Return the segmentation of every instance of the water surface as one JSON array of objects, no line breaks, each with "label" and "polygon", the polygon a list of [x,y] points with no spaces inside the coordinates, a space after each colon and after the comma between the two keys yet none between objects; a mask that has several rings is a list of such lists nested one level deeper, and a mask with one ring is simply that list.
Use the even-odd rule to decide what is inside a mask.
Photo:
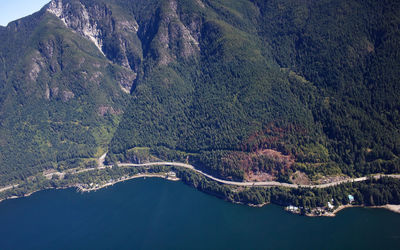
[{"label": "water surface", "polygon": [[172,182],[161,179],[146,178],[148,179],[136,179],[95,192],[81,194],[72,189],[42,191],[25,198],[3,201],[0,205],[0,249],[398,249],[400,245],[400,215],[381,209],[371,209],[353,208],[342,211],[334,218],[312,218],[289,214],[277,206],[271,205],[261,208],[253,208],[242,205],[232,204],[200,192],[180,182]]}]

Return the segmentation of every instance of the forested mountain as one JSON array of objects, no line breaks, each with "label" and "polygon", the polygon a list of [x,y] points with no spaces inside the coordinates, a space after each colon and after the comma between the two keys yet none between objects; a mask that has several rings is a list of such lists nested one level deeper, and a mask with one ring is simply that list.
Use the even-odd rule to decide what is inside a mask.
[{"label": "forested mountain", "polygon": [[107,162],[127,161],[140,162],[156,160],[187,161],[213,175],[233,180],[276,180],[298,183],[307,183],[341,175],[358,176],[374,173],[400,173],[400,83],[400,1],[354,0],[65,0],[54,0],[39,12],[0,28],[0,183],[6,184],[50,168],[62,169],[94,163],[90,161],[108,150]]}]

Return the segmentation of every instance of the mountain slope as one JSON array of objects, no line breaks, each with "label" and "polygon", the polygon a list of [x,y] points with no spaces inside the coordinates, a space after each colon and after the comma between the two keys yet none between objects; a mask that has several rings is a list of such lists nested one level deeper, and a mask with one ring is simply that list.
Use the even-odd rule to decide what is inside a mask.
[{"label": "mountain slope", "polygon": [[39,12],[0,29],[0,182],[7,183],[50,168],[68,168],[93,164],[90,160],[108,150],[107,162],[167,160],[187,161],[206,172],[225,179],[244,180],[279,180],[305,184],[342,175],[357,176],[373,173],[396,173],[400,172],[399,87],[399,4],[395,2],[326,0],[322,1],[194,0],[131,1],[123,0],[54,0]]},{"label": "mountain slope", "polygon": [[[167,1],[166,7],[161,5],[154,13],[161,24],[168,23],[168,32],[170,39],[178,22],[186,23],[198,37],[199,53],[186,60],[179,58],[177,51],[169,51],[172,59],[167,65],[153,62],[150,70],[144,70],[143,77],[133,93],[135,97],[126,112],[111,145],[111,151],[118,156],[110,160],[136,159],[134,147],[149,147],[151,153],[158,157],[189,161],[213,174],[226,178],[241,179],[273,179],[277,177],[286,180],[305,179],[303,173],[315,179],[328,175],[360,175],[378,172],[399,172],[399,159],[398,94],[397,82],[399,71],[394,66],[382,67],[383,61],[391,61],[395,65],[399,63],[398,52],[399,30],[394,28],[399,10],[397,2],[383,5],[376,1],[326,1],[317,3],[312,1]],[[156,35],[150,45],[155,51],[163,49]],[[161,28],[155,31],[162,37],[166,31]],[[382,44],[383,33],[387,42]]]},{"label": "mountain slope", "polygon": [[44,9],[32,16],[11,23],[1,35],[1,43],[2,73],[0,97],[0,131],[0,163],[1,167],[0,182],[6,183],[16,179],[23,179],[45,169],[54,168],[63,169],[83,164],[87,161],[78,159],[96,157],[106,146],[123,111],[128,94],[124,93],[118,83],[127,70],[107,60],[91,41],[66,28],[64,24],[52,14]]}]

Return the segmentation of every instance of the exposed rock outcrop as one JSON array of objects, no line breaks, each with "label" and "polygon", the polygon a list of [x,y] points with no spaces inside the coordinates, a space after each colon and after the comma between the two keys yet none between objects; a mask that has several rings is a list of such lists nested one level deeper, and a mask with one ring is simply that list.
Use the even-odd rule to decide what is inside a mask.
[{"label": "exposed rock outcrop", "polygon": [[35,51],[32,57],[32,61],[29,72],[28,73],[28,77],[30,80],[35,82],[37,79],[43,67],[45,67],[44,59],[41,55],[39,51]]},{"label": "exposed rock outcrop", "polygon": [[61,97],[63,102],[66,102],[75,97],[75,95],[72,91],[66,90],[62,92],[62,97]]},{"label": "exposed rock outcrop", "polygon": [[160,65],[166,65],[178,58],[186,59],[199,53],[200,49],[198,40],[200,35],[200,20],[192,20],[189,27],[186,26],[178,13],[178,4],[176,0],[170,0],[165,10],[161,15],[161,23],[157,34],[155,38],[156,39],[155,43],[160,45],[156,48],[158,51],[159,58],[158,60]]},{"label": "exposed rock outcrop", "polygon": [[[132,16],[127,17],[119,15],[114,17],[112,9],[109,5],[100,3],[94,3],[89,6],[85,6],[81,1],[75,0],[52,0],[49,4],[46,10],[58,18],[69,28],[75,32],[91,41],[97,47],[99,51],[111,61],[132,72],[125,74],[117,80],[120,84],[121,89],[125,92],[129,93],[133,82],[135,79],[143,57],[142,52],[141,43],[137,35],[140,26]],[[102,77],[98,74],[90,77],[89,80],[97,83]]]},{"label": "exposed rock outcrop", "polygon": [[[48,6],[47,11],[53,14],[59,18],[66,26],[74,30],[87,38],[92,41],[103,55],[102,46],[103,46],[102,33],[98,26],[98,22],[93,19],[89,14],[85,6],[79,2],[75,4],[65,3],[64,5],[62,0],[52,0]],[[96,12],[101,12],[97,9],[95,9]]]}]

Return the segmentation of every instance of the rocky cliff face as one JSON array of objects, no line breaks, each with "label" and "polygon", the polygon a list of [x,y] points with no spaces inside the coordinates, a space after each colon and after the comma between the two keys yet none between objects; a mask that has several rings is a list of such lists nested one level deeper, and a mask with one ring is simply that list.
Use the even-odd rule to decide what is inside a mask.
[{"label": "rocky cliff face", "polygon": [[155,48],[156,52],[159,56],[158,61],[160,65],[166,65],[171,62],[178,59],[186,59],[198,55],[200,50],[199,44],[201,21],[200,17],[191,17],[187,26],[186,26],[178,13],[178,5],[176,0],[171,0],[167,2],[159,15],[159,23],[157,32],[154,37],[152,42],[160,45]]},{"label": "rocky cliff face", "polygon": [[142,57],[140,49],[140,43],[133,42],[134,40],[138,41],[137,35],[138,27],[136,20],[132,17],[128,20],[122,16],[114,16],[111,7],[103,3],[94,2],[88,6],[79,1],[52,0],[46,10],[57,17],[70,29],[92,42],[104,56],[114,63],[116,63],[126,69],[125,73],[119,74],[118,81],[121,87],[125,92],[129,93],[136,75]]},{"label": "rocky cliff face", "polygon": [[104,54],[102,48],[103,44],[102,31],[97,27],[98,19],[102,18],[109,18],[107,11],[107,9],[103,9],[102,11],[96,6],[93,11],[89,14],[85,6],[79,2],[66,3],[61,0],[52,0],[47,9],[47,11],[53,14],[61,20],[66,26],[70,28],[89,39],[97,46],[100,52]]},{"label": "rocky cliff face", "polygon": [[[150,24],[144,24],[144,28],[140,28],[138,22],[135,18],[134,13],[125,12],[122,16],[120,10],[112,3],[104,2],[92,2],[72,0],[52,0],[47,9],[48,12],[53,14],[57,17],[69,28],[93,42],[99,50],[110,60],[136,73],[138,72],[141,64],[147,55],[154,58],[160,65],[165,65],[177,59],[185,59],[198,55],[200,50],[199,44],[200,34],[200,30],[202,21],[200,16],[181,16],[178,12],[178,5],[176,0],[162,1],[158,9],[153,10],[154,14]],[[113,14],[116,11],[120,11],[118,15]],[[197,2],[200,7],[204,4]]]}]

